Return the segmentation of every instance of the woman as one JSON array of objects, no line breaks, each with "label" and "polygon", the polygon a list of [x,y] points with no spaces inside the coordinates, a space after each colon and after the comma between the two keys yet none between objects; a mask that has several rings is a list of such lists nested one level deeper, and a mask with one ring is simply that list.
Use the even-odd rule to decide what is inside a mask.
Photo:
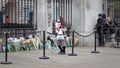
[{"label": "woman", "polygon": [[65,35],[60,26],[59,32],[58,32],[56,37],[57,41],[58,49],[59,47],[60,51],[58,54],[64,55],[65,53],[66,46],[66,42]]}]

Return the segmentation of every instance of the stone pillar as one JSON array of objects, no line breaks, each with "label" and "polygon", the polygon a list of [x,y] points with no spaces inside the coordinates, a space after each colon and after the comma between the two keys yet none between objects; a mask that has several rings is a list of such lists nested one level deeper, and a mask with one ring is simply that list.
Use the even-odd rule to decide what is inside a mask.
[{"label": "stone pillar", "polygon": [[[101,13],[102,13],[102,0],[84,0],[86,1],[85,6],[85,25],[84,30],[85,28],[84,33],[86,35],[87,35],[91,33],[92,33],[96,23],[97,23],[98,14]],[[86,36],[84,44],[90,46],[94,46],[94,35],[88,37],[87,38]]]},{"label": "stone pillar", "polygon": [[46,24],[47,32],[48,32],[52,33],[52,29],[53,25],[52,27],[53,19],[53,0],[46,0]]},{"label": "stone pillar", "polygon": [[37,10],[38,10],[37,13],[38,11],[37,16],[38,14],[37,18],[38,16],[37,22],[38,20],[38,24],[37,27],[38,25],[38,30],[45,30],[49,32],[52,32],[52,26],[53,18],[52,20],[53,16],[52,18],[53,14],[53,9],[52,11],[53,7],[52,9],[53,4],[52,6],[53,2],[52,1],[54,0],[38,0],[38,4],[37,7],[38,5]]},{"label": "stone pillar", "polygon": [[[93,29],[97,21],[97,17],[98,13],[102,13],[102,0],[76,0],[74,1],[73,2],[73,27],[72,28],[76,30],[76,31],[82,35],[87,35],[93,32]],[[79,38],[80,45],[83,46],[93,46],[94,44],[94,35],[87,37],[83,37],[76,35],[77,38]]]},{"label": "stone pillar", "polygon": [[39,31],[47,30],[46,29],[46,0],[37,0],[37,26]]}]

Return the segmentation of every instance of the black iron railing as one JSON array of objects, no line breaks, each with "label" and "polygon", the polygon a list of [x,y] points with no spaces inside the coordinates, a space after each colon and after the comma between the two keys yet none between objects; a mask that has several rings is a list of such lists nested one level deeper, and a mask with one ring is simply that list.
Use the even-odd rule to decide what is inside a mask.
[{"label": "black iron railing", "polygon": [[0,28],[36,28],[36,26],[35,26],[37,23],[37,7],[36,9],[37,5],[37,0],[0,0]]},{"label": "black iron railing", "polygon": [[[27,35],[26,33],[31,31],[35,31],[37,28],[37,0],[0,0],[0,35],[1,33],[0,37],[3,37],[3,34],[2,33],[6,31],[10,31],[12,33],[16,33],[16,34],[12,34],[9,36],[14,36],[16,37],[20,35],[21,36],[25,36]],[[19,32],[20,33],[22,32],[24,34],[20,34],[18,35],[17,33]]]}]

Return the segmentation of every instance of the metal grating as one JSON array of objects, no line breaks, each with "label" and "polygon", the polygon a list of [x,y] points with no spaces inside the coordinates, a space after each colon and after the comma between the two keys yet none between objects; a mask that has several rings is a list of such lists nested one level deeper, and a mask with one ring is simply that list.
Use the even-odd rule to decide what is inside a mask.
[{"label": "metal grating", "polygon": [[119,14],[120,10],[120,0],[107,0],[107,6],[108,8],[107,9],[108,17],[110,17],[115,20],[116,23],[118,27],[119,25],[120,27],[120,12]]},{"label": "metal grating", "polygon": [[[37,3],[37,0],[0,0],[0,19],[1,17],[0,22],[0,27],[3,28],[32,28],[36,27],[34,26],[36,23],[37,22],[36,19],[32,18],[37,16],[37,11],[36,13],[37,9],[36,7]],[[8,16],[8,23],[6,20]]]},{"label": "metal grating", "polygon": [[[28,35],[25,33],[35,31],[37,28],[37,0],[0,0],[0,37],[4,37],[4,32],[8,31],[11,32],[10,37],[18,37],[22,36],[25,37]],[[14,33],[16,34],[11,34]],[[20,33],[22,34],[17,34]]]}]

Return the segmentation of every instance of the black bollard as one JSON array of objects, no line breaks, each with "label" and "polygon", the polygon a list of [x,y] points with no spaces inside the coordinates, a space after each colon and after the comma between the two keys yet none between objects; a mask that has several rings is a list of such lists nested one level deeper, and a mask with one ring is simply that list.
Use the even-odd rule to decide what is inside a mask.
[{"label": "black bollard", "polygon": [[95,31],[95,40],[94,47],[94,51],[91,51],[91,53],[100,53],[100,52],[96,50],[96,29]]},{"label": "black bollard", "polygon": [[5,37],[6,35],[6,41],[5,54],[5,61],[2,61],[1,64],[12,64],[12,62],[8,61],[8,48],[7,43],[8,45],[8,39],[7,41],[8,37],[8,33],[6,31]]},{"label": "black bollard", "polygon": [[70,54],[67,55],[69,56],[76,56],[78,55],[74,53],[74,31],[73,29],[72,38],[72,53]]},{"label": "black bollard", "polygon": [[41,57],[38,58],[40,59],[49,59],[49,57],[45,56],[45,31],[43,31],[43,56]]}]

